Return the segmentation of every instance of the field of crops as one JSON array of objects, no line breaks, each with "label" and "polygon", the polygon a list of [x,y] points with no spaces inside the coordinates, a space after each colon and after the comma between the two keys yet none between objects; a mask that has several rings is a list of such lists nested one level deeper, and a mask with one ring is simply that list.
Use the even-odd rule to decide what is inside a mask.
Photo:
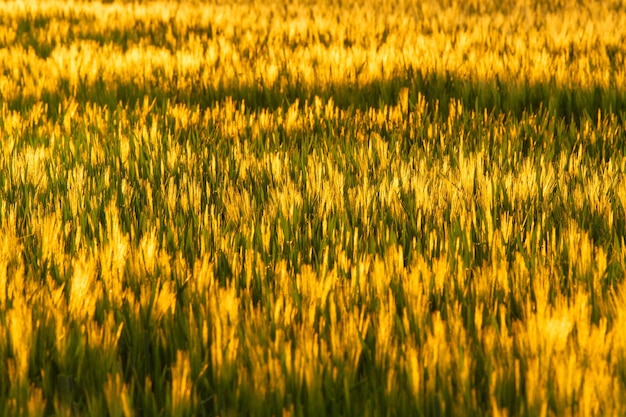
[{"label": "field of crops", "polygon": [[172,2],[107,2],[3,1],[0,7],[0,415],[187,416],[382,416],[624,416],[626,409],[626,3],[622,0],[437,0]]}]

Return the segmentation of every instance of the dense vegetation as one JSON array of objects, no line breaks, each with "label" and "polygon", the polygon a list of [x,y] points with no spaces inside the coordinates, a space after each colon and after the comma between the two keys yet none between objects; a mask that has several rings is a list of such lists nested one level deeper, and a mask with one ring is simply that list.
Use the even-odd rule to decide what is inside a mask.
[{"label": "dense vegetation", "polygon": [[620,1],[444,1],[240,2],[69,3],[56,1],[3,2],[0,18],[0,415],[263,415],[626,415],[626,179],[626,5]]}]

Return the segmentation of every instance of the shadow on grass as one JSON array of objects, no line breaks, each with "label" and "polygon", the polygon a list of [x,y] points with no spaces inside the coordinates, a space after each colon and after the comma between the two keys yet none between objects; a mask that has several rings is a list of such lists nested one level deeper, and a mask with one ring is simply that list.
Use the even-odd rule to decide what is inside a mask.
[{"label": "shadow on grass", "polygon": [[[346,109],[365,109],[397,104],[400,90],[405,87],[409,88],[410,105],[415,105],[415,100],[419,93],[425,98],[428,112],[438,112],[441,117],[447,117],[448,103],[452,100],[460,100],[465,109],[508,117],[521,117],[524,113],[547,112],[568,124],[588,119],[596,120],[600,111],[604,114],[613,113],[622,121],[626,120],[626,91],[604,88],[598,86],[584,89],[558,85],[554,82],[532,83],[521,81],[507,82],[499,79],[473,80],[462,78],[451,73],[426,73],[409,68],[392,77],[363,84],[350,83],[306,86],[296,81],[271,86],[226,84],[215,87],[200,86],[184,90],[177,89],[175,80],[167,80],[160,85],[124,80],[108,83],[100,80],[90,85],[80,85],[73,90],[67,82],[62,82],[56,90],[44,93],[42,100],[49,105],[49,117],[56,118],[60,103],[72,95],[80,103],[94,103],[114,109],[123,106],[133,107],[146,98],[156,101],[157,106],[176,103],[184,103],[190,106],[211,107],[228,97],[239,102],[244,101],[247,109],[254,110],[262,108],[273,109],[280,107],[286,108],[297,100],[302,104],[312,101],[317,96],[325,101],[332,97],[338,107]],[[7,104],[14,110],[23,110],[31,106],[36,99],[30,97],[21,97]]]}]

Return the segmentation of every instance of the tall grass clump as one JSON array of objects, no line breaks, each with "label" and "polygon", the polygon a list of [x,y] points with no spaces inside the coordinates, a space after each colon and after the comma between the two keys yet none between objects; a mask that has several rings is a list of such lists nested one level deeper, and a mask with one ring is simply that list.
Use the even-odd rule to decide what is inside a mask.
[{"label": "tall grass clump", "polygon": [[475,1],[266,3],[90,2],[49,2],[6,2],[0,12],[0,415],[109,415],[114,416],[273,415],[622,415],[626,413],[626,283],[626,140],[625,11],[622,2]]}]

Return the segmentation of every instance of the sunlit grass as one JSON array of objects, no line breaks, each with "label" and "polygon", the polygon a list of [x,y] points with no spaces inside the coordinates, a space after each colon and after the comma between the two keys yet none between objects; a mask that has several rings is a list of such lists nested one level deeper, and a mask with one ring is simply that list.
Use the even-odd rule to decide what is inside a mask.
[{"label": "sunlit grass", "polygon": [[67,3],[52,2],[6,2],[0,12],[0,371],[0,415],[384,415],[623,415],[626,411],[626,360],[624,263],[626,255],[624,12],[621,2],[457,2],[315,4]]}]

